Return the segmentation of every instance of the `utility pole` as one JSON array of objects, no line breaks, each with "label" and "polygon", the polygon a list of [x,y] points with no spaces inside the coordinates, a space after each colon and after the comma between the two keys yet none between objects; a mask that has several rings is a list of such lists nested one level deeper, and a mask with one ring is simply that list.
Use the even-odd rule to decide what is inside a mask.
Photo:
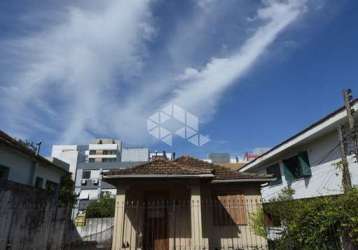
[{"label": "utility pole", "polygon": [[[347,142],[353,142],[354,150],[357,159],[358,146],[355,128],[353,113],[354,111],[351,106],[352,92],[349,88],[348,90],[343,90],[343,96],[345,108],[347,113],[348,129],[348,133],[344,136],[343,130],[343,126],[338,127],[338,135],[340,143],[340,148],[342,160],[342,184],[344,189],[344,193],[346,193],[352,189],[351,177],[349,171],[349,166],[347,158]],[[343,232],[342,239],[342,248],[345,250],[353,250],[354,248],[351,238],[347,232]]]},{"label": "utility pole", "polygon": [[353,151],[355,154],[356,162],[358,162],[358,129],[355,125],[355,122],[353,114],[355,112],[351,105],[351,102],[353,98],[352,96],[352,92],[349,88],[348,90],[343,91],[344,100],[346,109],[347,111],[347,115],[349,126],[349,136],[353,145],[354,148]]},{"label": "utility pole", "polygon": [[355,151],[357,154],[357,143],[354,122],[353,111],[351,105],[352,96],[352,92],[349,88],[348,90],[343,90],[343,96],[345,108],[347,113],[348,129],[348,135],[346,136],[344,135],[343,130],[343,126],[340,126],[337,131],[338,133],[338,137],[340,144],[340,149],[342,161],[342,184],[345,193],[351,189],[352,188],[351,177],[349,171],[349,166],[347,156],[347,139],[351,139],[355,147]]},{"label": "utility pole", "polygon": [[355,127],[354,126],[354,119],[353,115],[354,111],[351,106],[352,94],[351,88],[347,90],[343,90],[343,92],[344,104],[347,112],[347,116],[349,127],[350,132],[353,132]]},{"label": "utility pole", "polygon": [[350,175],[349,170],[347,157],[346,152],[346,144],[343,135],[342,128],[340,125],[337,130],[338,134],[338,138],[340,143],[340,150],[342,161],[341,159],[342,169],[342,184],[344,191],[344,193],[348,192],[352,187]]},{"label": "utility pole", "polygon": [[348,90],[344,90],[343,93],[344,101],[347,112],[347,115],[349,127],[349,136],[353,145],[354,149],[353,149],[355,156],[355,161],[358,162],[358,134],[357,136],[358,130],[356,126],[355,127],[355,122],[353,114],[354,114],[354,110],[351,106],[351,100],[353,99],[352,92],[349,88]]}]

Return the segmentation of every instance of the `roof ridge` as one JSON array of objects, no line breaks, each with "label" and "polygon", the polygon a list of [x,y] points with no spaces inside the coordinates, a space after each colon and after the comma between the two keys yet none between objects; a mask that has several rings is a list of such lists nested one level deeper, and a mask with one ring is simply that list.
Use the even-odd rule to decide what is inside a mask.
[{"label": "roof ridge", "polygon": [[[208,165],[211,167],[208,169],[212,169],[219,168],[231,171],[232,169],[228,167],[221,165],[209,162],[203,161],[205,160],[198,159],[194,157],[185,155],[186,156],[182,156],[176,159],[175,161],[178,162],[180,159],[196,161],[196,162],[200,162],[202,164]],[[202,165],[201,167],[203,167]]]}]

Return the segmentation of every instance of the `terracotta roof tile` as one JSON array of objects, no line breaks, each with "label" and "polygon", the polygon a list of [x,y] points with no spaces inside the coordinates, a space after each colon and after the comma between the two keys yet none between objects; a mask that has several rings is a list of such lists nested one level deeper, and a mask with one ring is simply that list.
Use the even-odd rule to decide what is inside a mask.
[{"label": "terracotta roof tile", "polygon": [[117,175],[192,175],[211,174],[211,171],[207,169],[195,168],[188,167],[180,164],[176,162],[158,158],[147,163],[143,164],[130,168],[117,170],[113,170],[104,174],[104,176]]},{"label": "terracotta roof tile", "polygon": [[[113,170],[109,172],[104,173],[104,178],[111,176],[115,179],[115,176],[138,175],[182,175],[195,175],[212,174],[215,181],[216,180],[222,180],[245,179],[257,179],[258,175],[252,174],[244,174],[239,172],[223,166],[210,163],[188,156],[183,156],[173,161],[165,160],[167,159],[158,158],[144,164],[129,168],[125,169]],[[261,178],[266,178],[269,176],[259,176]]]},{"label": "terracotta roof tile", "polygon": [[241,173],[236,170],[230,168],[222,165],[219,165],[207,162],[194,158],[190,156],[182,156],[175,160],[175,162],[177,162],[181,164],[189,167],[196,168],[210,169],[215,176],[215,179],[221,179],[219,180],[228,179],[257,179],[258,177],[263,178],[268,178],[271,176],[259,176],[255,174]]}]

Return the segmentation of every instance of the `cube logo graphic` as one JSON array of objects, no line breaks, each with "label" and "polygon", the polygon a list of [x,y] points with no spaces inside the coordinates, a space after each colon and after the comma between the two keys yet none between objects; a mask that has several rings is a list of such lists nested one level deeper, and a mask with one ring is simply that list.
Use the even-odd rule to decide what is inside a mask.
[{"label": "cube logo graphic", "polygon": [[147,129],[149,133],[154,137],[160,140],[168,145],[172,146],[174,136],[178,136],[197,146],[202,146],[209,142],[210,140],[208,136],[205,136],[199,133],[199,121],[198,117],[180,107],[180,106],[174,104],[170,104],[159,111],[151,115],[147,120]]}]

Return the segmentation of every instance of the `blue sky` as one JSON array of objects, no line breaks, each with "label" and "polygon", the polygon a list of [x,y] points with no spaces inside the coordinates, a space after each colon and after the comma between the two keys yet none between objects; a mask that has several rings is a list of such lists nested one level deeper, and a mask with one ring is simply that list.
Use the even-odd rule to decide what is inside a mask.
[{"label": "blue sky", "polygon": [[[48,153],[51,144],[76,143],[85,143],[94,137],[114,137],[122,139],[131,145],[146,145],[155,150],[175,151],[179,154],[187,153],[203,157],[210,152],[226,152],[238,154],[262,147],[271,147],[342,105],[341,92],[342,88],[351,88],[358,97],[358,2],[345,0],[287,0],[283,1],[273,0],[204,0],[166,1],[162,0],[56,1],[5,1],[0,2],[0,128],[14,136],[44,143],[44,154]],[[148,134],[145,120],[153,113],[171,103],[179,105],[200,118],[200,133],[210,136],[211,141],[201,147],[197,147],[176,136],[172,146],[167,146]]]}]

